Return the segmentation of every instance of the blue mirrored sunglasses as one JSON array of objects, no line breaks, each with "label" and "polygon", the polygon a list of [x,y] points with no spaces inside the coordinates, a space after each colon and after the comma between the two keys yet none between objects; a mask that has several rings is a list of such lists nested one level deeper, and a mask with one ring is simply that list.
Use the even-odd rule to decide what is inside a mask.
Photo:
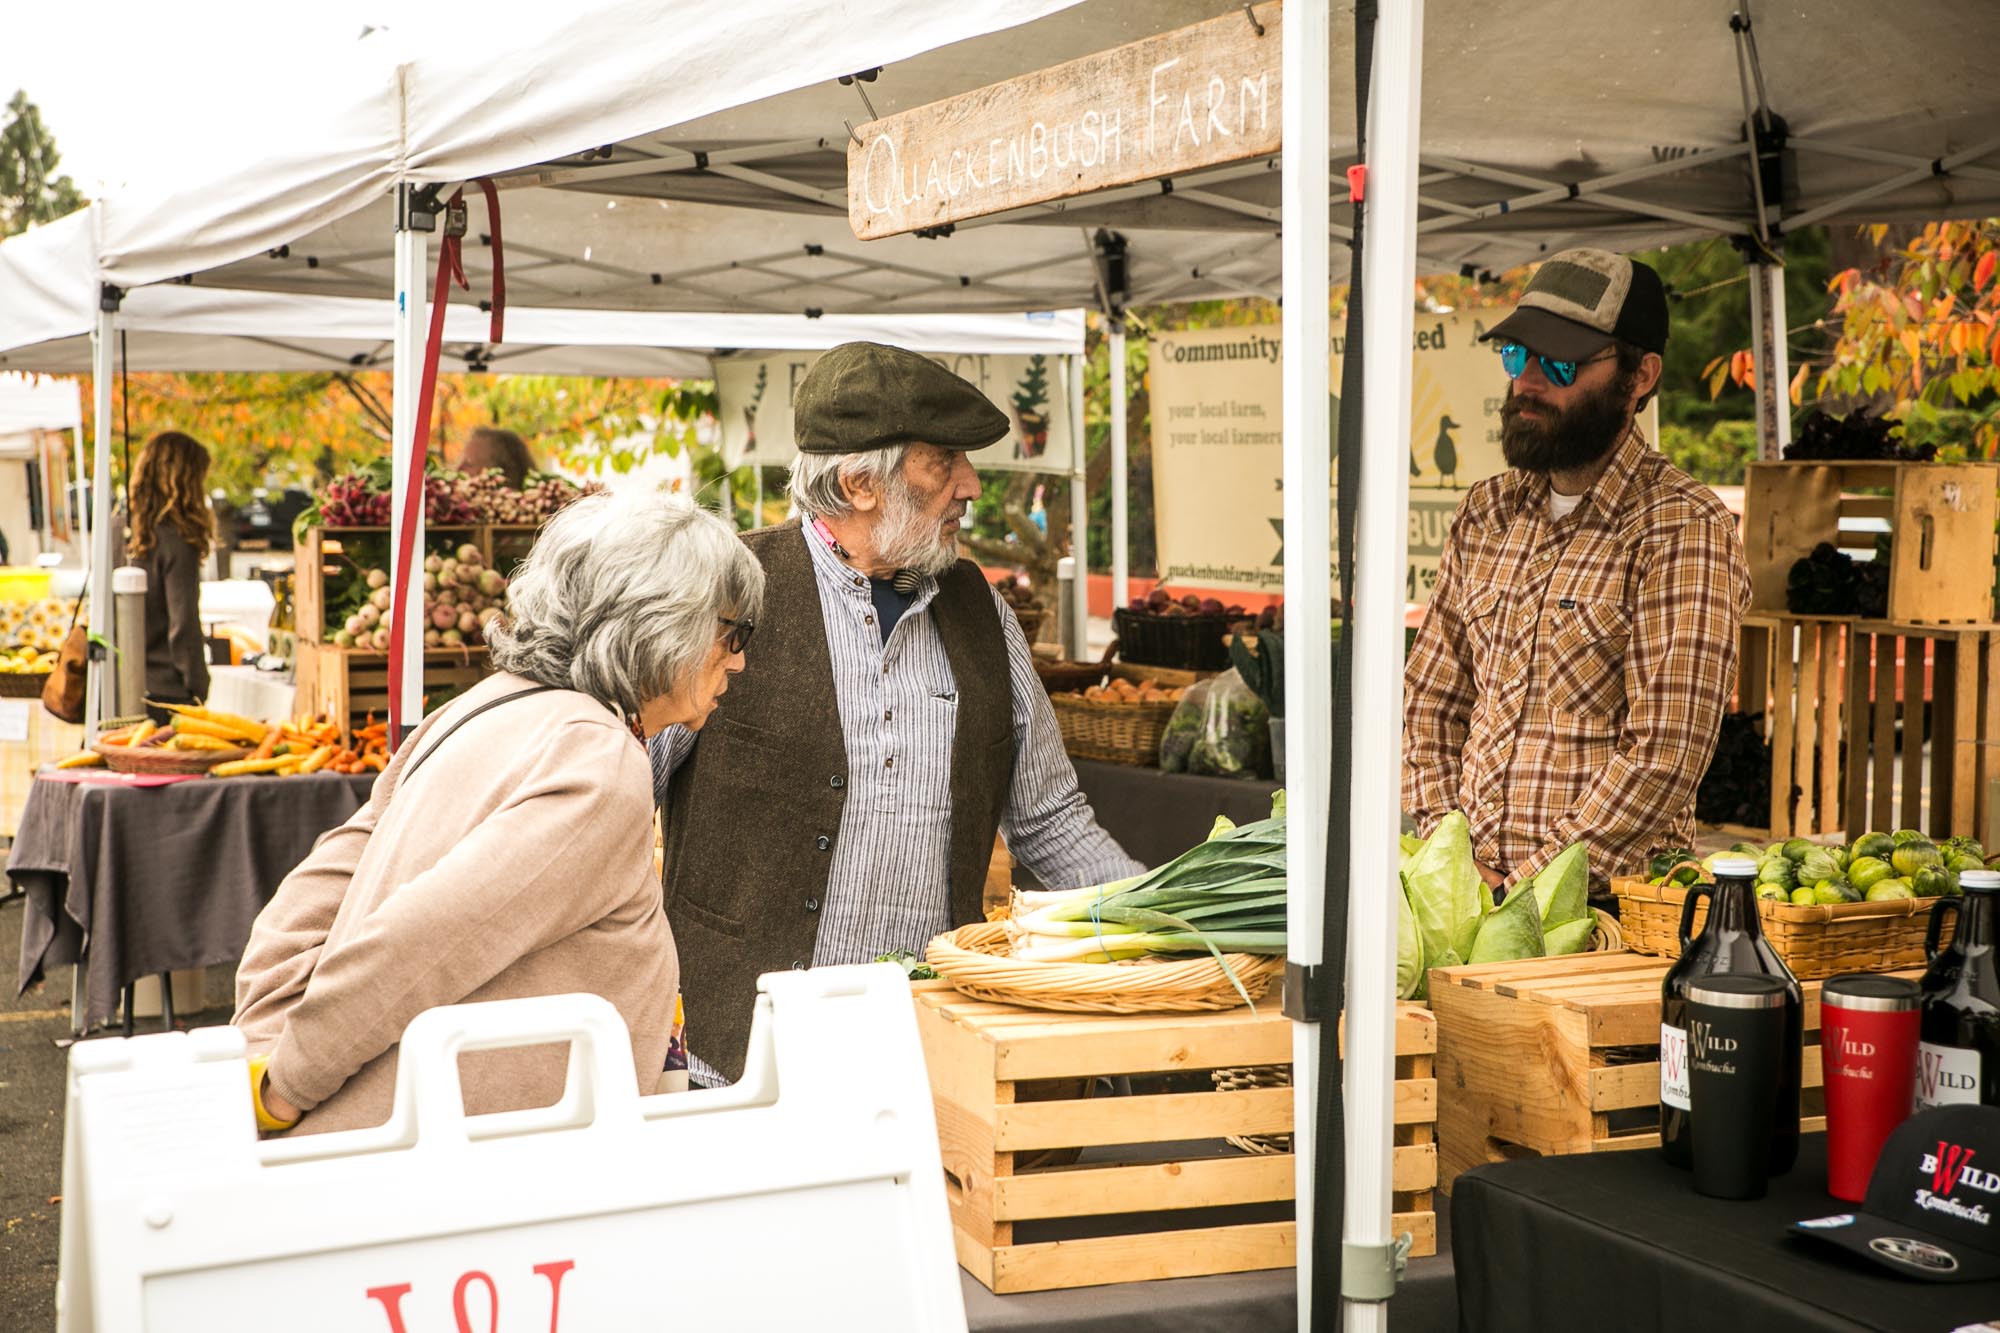
[{"label": "blue mirrored sunglasses", "polygon": [[1547,380],[1558,387],[1567,388],[1574,384],[1580,367],[1616,354],[1613,348],[1581,361],[1560,360],[1532,353],[1522,345],[1510,342],[1499,344],[1498,349],[1504,370],[1510,380],[1517,379],[1524,373],[1531,357],[1539,363],[1542,373]]}]

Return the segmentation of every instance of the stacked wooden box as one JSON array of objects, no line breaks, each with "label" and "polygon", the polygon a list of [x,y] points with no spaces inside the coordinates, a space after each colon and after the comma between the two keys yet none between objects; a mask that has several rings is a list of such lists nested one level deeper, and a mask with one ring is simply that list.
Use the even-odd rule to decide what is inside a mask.
[{"label": "stacked wooden box", "polygon": [[[1437,1080],[1442,1089],[1438,1120],[1441,1186],[1447,1190],[1459,1174],[1477,1165],[1516,1157],[1649,1148],[1659,1146],[1658,1059],[1663,981],[1671,963],[1664,959],[1628,953],[1595,953],[1432,970],[1429,1001],[1438,1021]],[[1822,1077],[1818,1039],[1820,982],[1803,982],[1805,1039],[1801,1128],[1810,1131],[1824,1128]]]},{"label": "stacked wooden box", "polygon": [[[1739,670],[1740,708],[1763,715],[1772,756],[1771,838],[1918,826],[1937,836],[1993,833],[1978,793],[2000,773],[2000,757],[1980,744],[2000,730],[2000,625],[1994,624],[1995,528],[2000,516],[2000,464],[1828,463],[1753,463],[1747,470],[1743,530],[1753,590]],[[1822,541],[1848,551],[1873,551],[1884,524],[1892,541],[1886,619],[1795,616],[1787,611],[1786,592],[1791,567]],[[1922,755],[1926,736],[1932,745],[1928,767]]]},{"label": "stacked wooden box", "polygon": [[[988,1288],[1003,1293],[1292,1266],[1296,1261],[1297,1230],[1291,1214],[1296,1165],[1290,1149],[1292,1027],[1275,1006],[1192,1014],[1126,1015],[1059,1013],[977,1001],[940,982],[915,985],[919,1025],[933,1089],[959,1260]],[[1404,1005],[1397,1018],[1395,1229],[1413,1234],[1415,1255],[1435,1253],[1436,1225],[1429,1192],[1436,1180],[1435,1021],[1422,1007]],[[1109,1095],[1098,1080],[1132,1078],[1135,1095]],[[1240,1075],[1216,1081],[1217,1069]]]},{"label": "stacked wooden box", "polygon": [[[388,528],[309,529],[296,551],[294,592],[297,642],[294,670],[298,708],[361,726],[369,713],[384,717],[388,707],[388,655],[382,652],[342,648],[328,641],[332,629],[327,624],[327,577],[341,574],[349,543],[388,540]],[[426,538],[433,547],[441,543],[477,546],[485,563],[506,573],[526,554],[537,530],[531,526],[503,525],[427,526]],[[427,694],[457,693],[490,674],[491,668],[484,646],[427,650],[424,655],[424,681]]]}]

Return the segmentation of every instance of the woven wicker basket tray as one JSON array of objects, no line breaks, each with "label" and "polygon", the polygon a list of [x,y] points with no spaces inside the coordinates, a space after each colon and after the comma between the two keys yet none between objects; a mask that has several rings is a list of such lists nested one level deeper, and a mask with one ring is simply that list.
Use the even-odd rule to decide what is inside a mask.
[{"label": "woven wicker basket tray", "polygon": [[[1821,979],[1849,972],[1895,971],[1925,966],[1924,937],[1930,911],[1938,897],[1811,906],[1764,900],[1758,902],[1761,932],[1799,980]],[[1629,951],[1675,958],[1680,955],[1679,924],[1687,889],[1679,886],[1656,886],[1635,878],[1616,878],[1611,883],[1620,905],[1620,919]],[[1696,910],[1695,927],[1698,933],[1708,911],[1705,904]]]},{"label": "woven wicker basket tray", "polygon": [[1162,737],[1177,705],[1175,701],[1088,700],[1078,695],[1050,695],[1066,750],[1072,757],[1146,767],[1156,766]]},{"label": "woven wicker basket tray", "polygon": [[15,698],[39,698],[52,672],[37,673],[0,673],[0,697]]},{"label": "woven wicker basket tray", "polygon": [[[1236,1008],[1244,1003],[1221,966],[1211,957],[1099,964],[1029,962],[1008,957],[1004,924],[973,924],[934,938],[927,949],[927,962],[960,991],[980,999],[1052,1010],[1115,1013],[1187,1012]],[[1227,953],[1229,964],[1253,1002],[1262,998],[1285,967],[1283,957]]]},{"label": "woven wicker basket tray", "polygon": [[253,747],[246,746],[230,751],[184,751],[144,746],[136,748],[99,742],[91,747],[105,759],[106,766],[115,772],[155,775],[203,774],[222,762],[246,758],[252,754]]}]

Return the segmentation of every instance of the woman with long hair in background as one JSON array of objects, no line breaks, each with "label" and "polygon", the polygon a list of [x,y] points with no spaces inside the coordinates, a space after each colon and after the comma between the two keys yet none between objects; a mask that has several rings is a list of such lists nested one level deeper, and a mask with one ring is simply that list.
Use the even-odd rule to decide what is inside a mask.
[{"label": "woman with long hair in background", "polygon": [[[167,431],[154,436],[141,452],[130,481],[126,559],[146,569],[146,691],[151,703],[193,703],[205,698],[210,690],[205,638],[199,616],[199,594],[203,566],[216,540],[215,524],[205,491],[211,456],[201,444],[183,432]],[[167,722],[166,710],[148,706],[156,721]]]}]

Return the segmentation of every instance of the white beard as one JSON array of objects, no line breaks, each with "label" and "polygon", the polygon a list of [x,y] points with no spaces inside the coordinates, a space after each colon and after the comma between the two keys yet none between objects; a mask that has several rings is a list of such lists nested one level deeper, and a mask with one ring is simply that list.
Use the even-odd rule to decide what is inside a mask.
[{"label": "white beard", "polygon": [[[943,533],[940,520],[926,514],[909,484],[900,477],[894,477],[887,488],[883,515],[873,536],[877,560],[894,568],[907,569],[926,577],[936,577],[950,568],[959,557],[957,538]],[[957,515],[962,522],[964,511],[962,507]]]}]

